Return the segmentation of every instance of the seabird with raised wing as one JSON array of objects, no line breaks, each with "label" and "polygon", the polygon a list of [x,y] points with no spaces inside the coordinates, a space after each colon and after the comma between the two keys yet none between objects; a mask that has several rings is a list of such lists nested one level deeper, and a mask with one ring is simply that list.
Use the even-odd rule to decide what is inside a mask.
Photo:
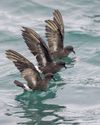
[{"label": "seabird with raised wing", "polygon": [[60,69],[64,67],[66,68],[66,66],[65,62],[61,61],[57,62],[53,61],[53,60],[49,51],[49,49],[45,42],[44,41],[40,36],[40,35],[30,28],[24,27],[23,27],[22,31],[22,35],[24,40],[32,54],[35,56],[36,56],[36,57],[38,64],[39,68],[43,73],[43,74],[47,73],[51,73],[55,74],[55,73],[59,72]]},{"label": "seabird with raised wing", "polygon": [[60,59],[67,56],[72,52],[75,54],[75,52],[73,46],[68,46],[64,47],[64,42],[63,44],[64,40],[64,25],[62,16],[59,10],[57,8],[55,11],[54,9],[53,16],[53,20],[48,20],[44,21],[46,22],[45,31],[46,29],[46,36],[48,43],[49,49],[51,54],[54,59],[56,58],[60,58]]},{"label": "seabird with raised wing", "polygon": [[16,80],[14,82],[16,85],[24,89],[25,90],[30,90],[28,89],[37,90],[45,90],[47,88],[48,84],[49,81],[53,78],[53,74],[51,73],[47,73],[43,76],[45,77],[43,79],[40,74],[35,67],[34,64],[33,64],[27,59],[23,56],[17,52],[13,50],[6,50],[6,55],[8,59],[10,59],[21,73],[22,77],[27,81],[27,84],[24,84]]}]

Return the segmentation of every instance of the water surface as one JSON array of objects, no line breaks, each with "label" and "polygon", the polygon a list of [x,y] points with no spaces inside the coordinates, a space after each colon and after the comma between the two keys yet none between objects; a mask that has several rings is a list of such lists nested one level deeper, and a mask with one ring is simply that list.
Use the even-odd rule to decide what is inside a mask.
[{"label": "water surface", "polygon": [[[78,1],[70,0],[64,0],[62,1],[58,0],[52,1],[54,0],[12,0],[8,1],[4,0],[0,2],[0,125],[24,125],[61,125],[100,125],[100,1],[98,0],[76,0]],[[73,45],[76,51],[77,61],[70,64],[71,58],[75,57],[75,55],[71,54],[68,59],[65,59],[66,63],[69,63],[69,68],[66,70],[62,69],[60,73],[56,75],[56,82],[51,81],[49,87],[46,92],[25,92],[20,88],[16,87],[12,82],[16,79],[24,82],[20,75],[18,71],[12,63],[12,62],[7,59],[4,54],[6,49],[13,49],[19,52],[24,55],[29,59],[36,65],[37,63],[35,59],[27,48],[21,35],[21,26],[28,26],[34,29],[45,39],[45,24],[44,20],[51,19],[52,13],[54,9],[59,9],[63,16],[65,27],[65,34],[64,45]]]}]

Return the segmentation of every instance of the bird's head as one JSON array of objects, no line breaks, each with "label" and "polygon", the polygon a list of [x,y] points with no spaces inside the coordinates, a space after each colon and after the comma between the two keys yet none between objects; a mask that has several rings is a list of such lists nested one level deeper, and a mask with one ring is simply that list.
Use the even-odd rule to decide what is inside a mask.
[{"label": "bird's head", "polygon": [[66,46],[65,49],[65,51],[69,53],[73,52],[75,55],[75,51],[73,47],[74,46]]},{"label": "bird's head", "polygon": [[67,66],[66,68],[66,63],[62,61],[57,62],[58,65],[63,68],[63,66],[66,70]]}]

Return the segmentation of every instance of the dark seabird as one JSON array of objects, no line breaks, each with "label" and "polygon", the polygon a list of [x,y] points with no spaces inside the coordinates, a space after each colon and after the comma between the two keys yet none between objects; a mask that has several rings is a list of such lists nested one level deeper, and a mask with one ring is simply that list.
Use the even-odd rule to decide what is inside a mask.
[{"label": "dark seabird", "polygon": [[59,10],[54,10],[53,15],[53,20],[48,20],[44,21],[46,22],[45,31],[46,29],[46,37],[48,41],[48,45],[50,50],[50,52],[54,59],[55,58],[62,58],[68,56],[72,51],[75,55],[75,52],[73,46],[68,46],[64,47],[63,43],[64,39],[64,25],[63,21],[62,16]]},{"label": "dark seabird", "polygon": [[25,90],[30,90],[28,89],[37,90],[45,90],[47,87],[49,81],[53,78],[53,74],[52,73],[48,73],[44,75],[44,78],[41,78],[40,74],[36,69],[35,67],[30,61],[20,54],[13,50],[7,50],[6,53],[7,58],[11,60],[12,60],[12,61],[17,68],[21,73],[22,77],[27,81],[27,84],[24,84],[16,80],[14,82],[17,86],[21,87]]},{"label": "dark seabird", "polygon": [[53,61],[50,53],[48,47],[44,41],[40,36],[40,35],[33,30],[29,28],[25,27],[23,27],[22,34],[23,38],[29,49],[34,56],[36,56],[36,58],[38,63],[39,69],[44,73],[42,74],[49,73],[53,73],[53,74],[58,72],[61,68],[65,67],[66,68],[65,62],[62,61],[56,62]]}]

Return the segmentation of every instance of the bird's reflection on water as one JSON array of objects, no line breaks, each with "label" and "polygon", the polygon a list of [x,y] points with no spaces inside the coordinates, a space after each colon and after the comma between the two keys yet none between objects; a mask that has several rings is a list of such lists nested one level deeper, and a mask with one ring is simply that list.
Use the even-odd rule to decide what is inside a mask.
[{"label": "bird's reflection on water", "polygon": [[[56,97],[56,92],[52,90],[49,89],[48,91],[44,92],[39,91],[31,92],[25,92],[21,94],[16,96],[16,99],[19,103],[21,110],[22,108],[23,114],[22,118],[24,118],[28,119],[28,122],[17,123],[19,124],[34,125],[32,124],[41,125],[46,125],[48,124],[53,125],[57,123],[55,122],[61,121],[65,121],[65,118],[60,115],[57,112],[63,111],[65,108],[64,106],[59,106],[59,103],[58,105],[52,104],[46,104],[45,101],[49,100],[47,99],[52,99]],[[19,115],[20,117],[20,111],[15,113],[17,113],[17,117]],[[52,87],[54,87],[53,85]],[[61,84],[60,85],[61,87]]]}]

